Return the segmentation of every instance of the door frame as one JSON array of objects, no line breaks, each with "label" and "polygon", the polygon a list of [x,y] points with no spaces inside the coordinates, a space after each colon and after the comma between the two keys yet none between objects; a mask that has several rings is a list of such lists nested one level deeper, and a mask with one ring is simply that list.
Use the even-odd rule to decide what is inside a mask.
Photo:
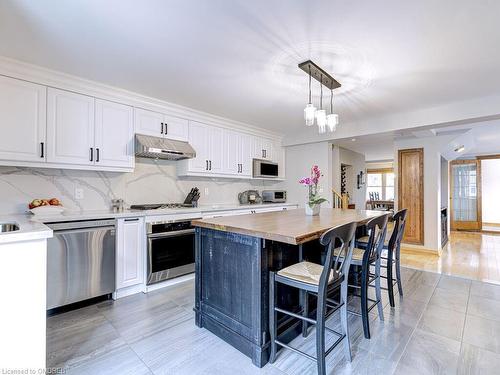
[{"label": "door frame", "polygon": [[419,152],[419,173],[421,177],[419,183],[419,188],[421,193],[419,198],[420,204],[420,215],[419,219],[420,229],[419,238],[420,236],[420,241],[409,241],[403,238],[403,242],[406,243],[420,245],[424,245],[425,241],[424,234],[424,197],[425,193],[424,188],[424,148],[413,148],[409,149],[399,149],[398,152],[398,209],[402,209],[402,175],[401,171],[402,159],[402,154],[407,153]]},{"label": "door frame", "polygon": [[[482,180],[481,171],[481,159],[477,158],[469,159],[451,160],[449,167],[449,173],[450,185],[449,198],[450,202],[449,206],[450,212],[450,224],[451,230],[480,231],[482,230],[482,185],[481,178]],[[459,165],[462,164],[476,164],[476,201],[477,219],[475,222],[471,221],[457,222],[453,221],[453,194],[454,180],[452,170],[453,165]]]}]

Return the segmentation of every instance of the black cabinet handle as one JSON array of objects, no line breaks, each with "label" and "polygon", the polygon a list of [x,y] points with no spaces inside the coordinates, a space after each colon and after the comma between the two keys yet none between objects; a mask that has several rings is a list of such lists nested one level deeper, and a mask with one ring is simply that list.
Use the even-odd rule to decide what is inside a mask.
[{"label": "black cabinet handle", "polygon": [[129,218],[131,219],[126,219],[123,221],[128,222],[135,222],[139,221],[139,218]]},{"label": "black cabinet handle", "polygon": [[44,142],[41,142],[41,153],[40,157],[43,158],[44,158]]},{"label": "black cabinet handle", "polygon": [[208,170],[208,160],[206,160],[206,170]]},{"label": "black cabinet handle", "polygon": [[210,159],[209,162],[209,170],[212,170],[212,164]]},{"label": "black cabinet handle", "polygon": [[164,134],[164,125],[165,124],[161,123],[161,134]]},{"label": "black cabinet handle", "polygon": [[165,135],[168,134],[168,123],[165,123],[165,129],[164,133]]},{"label": "black cabinet handle", "polygon": [[93,148],[90,148],[90,160],[92,163],[93,159]]},{"label": "black cabinet handle", "polygon": [[96,154],[97,152],[96,158],[96,162],[99,162],[100,160],[100,153],[99,148],[96,148]]}]

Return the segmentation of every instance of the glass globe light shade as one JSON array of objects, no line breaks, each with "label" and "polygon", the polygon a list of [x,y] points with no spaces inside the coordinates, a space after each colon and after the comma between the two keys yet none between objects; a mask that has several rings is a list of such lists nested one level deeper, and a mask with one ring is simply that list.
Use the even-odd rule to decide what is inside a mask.
[{"label": "glass globe light shade", "polygon": [[316,119],[319,131],[320,135],[321,134],[326,132],[326,111],[321,109],[321,110],[316,111]]},{"label": "glass globe light shade", "polygon": [[339,118],[338,114],[332,114],[329,114],[326,119],[328,128],[330,132],[334,132],[339,122]]},{"label": "glass globe light shade", "polygon": [[310,126],[314,125],[314,122],[316,109],[313,104],[309,103],[310,104],[307,104],[304,110],[304,117],[306,124],[306,126]]}]

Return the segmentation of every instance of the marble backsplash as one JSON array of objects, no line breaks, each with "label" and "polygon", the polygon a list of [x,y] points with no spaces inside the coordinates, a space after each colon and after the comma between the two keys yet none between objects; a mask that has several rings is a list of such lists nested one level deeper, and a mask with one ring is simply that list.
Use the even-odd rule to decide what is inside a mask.
[{"label": "marble backsplash", "polygon": [[[199,203],[204,205],[219,204],[238,204],[237,196],[239,192],[250,189],[258,190],[280,188],[281,183],[268,181],[257,181],[233,179],[225,179],[182,177],[177,177],[176,170],[177,162],[173,161],[146,159],[137,159],[135,171],[131,173],[102,172],[38,168],[4,167],[0,166],[0,214],[21,213],[25,212],[30,201],[36,198],[59,198],[68,210],[101,210],[110,208],[111,200],[117,198],[124,199],[126,205],[145,203],[182,202],[192,187],[197,186],[201,192]],[[82,189],[84,198],[80,200],[75,199],[75,191],[78,187]],[[208,196],[204,190],[208,189]]]}]

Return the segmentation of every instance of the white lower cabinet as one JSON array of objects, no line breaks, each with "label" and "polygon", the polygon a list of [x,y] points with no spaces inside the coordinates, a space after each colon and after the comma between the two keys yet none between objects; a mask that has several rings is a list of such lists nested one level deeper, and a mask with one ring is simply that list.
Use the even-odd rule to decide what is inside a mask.
[{"label": "white lower cabinet", "polygon": [[117,220],[116,251],[116,289],[118,290],[144,284],[145,278],[145,260],[146,254],[145,233],[144,218],[125,218]]}]

